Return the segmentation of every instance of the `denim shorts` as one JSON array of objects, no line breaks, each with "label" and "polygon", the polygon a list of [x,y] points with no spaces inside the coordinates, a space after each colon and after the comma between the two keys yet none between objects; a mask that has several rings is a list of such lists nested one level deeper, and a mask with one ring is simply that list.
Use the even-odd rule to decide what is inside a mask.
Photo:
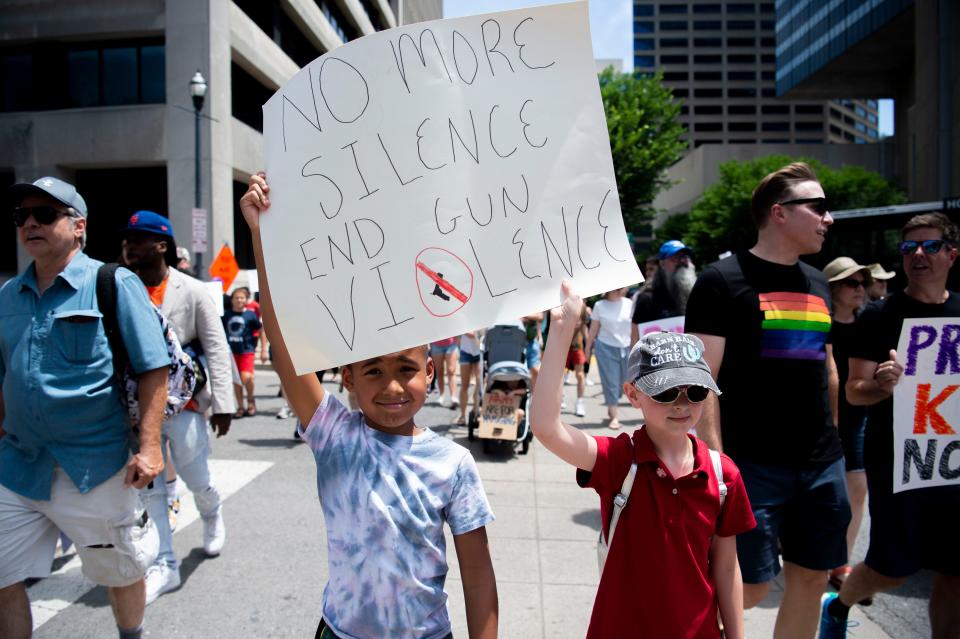
[{"label": "denim shorts", "polygon": [[480,360],[480,354],[472,354],[466,353],[461,350],[459,354],[459,362],[461,365],[478,363]]},{"label": "denim shorts", "polygon": [[838,431],[844,455],[846,472],[863,472],[865,467],[864,462],[864,444],[865,430],[867,417],[864,416],[852,424],[848,424],[841,421]]},{"label": "denim shorts", "polygon": [[541,346],[537,340],[531,340],[527,342],[525,356],[528,369],[532,369],[538,367],[541,361]]},{"label": "denim shorts", "polygon": [[759,584],[771,581],[781,570],[777,547],[782,551],[783,560],[811,570],[827,570],[847,564],[846,532],[851,518],[843,458],[833,462],[809,465],[798,468],[788,468],[736,460],[757,522],[756,529],[737,536],[737,549],[744,583]]},{"label": "denim shorts", "polygon": [[439,356],[448,354],[454,352],[458,347],[455,343],[444,346],[439,346],[431,344],[430,349],[430,354],[433,356]]}]

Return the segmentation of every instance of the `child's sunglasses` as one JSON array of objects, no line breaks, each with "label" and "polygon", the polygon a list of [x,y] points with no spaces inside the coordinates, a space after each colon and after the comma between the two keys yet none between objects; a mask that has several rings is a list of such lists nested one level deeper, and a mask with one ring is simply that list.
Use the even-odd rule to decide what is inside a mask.
[{"label": "child's sunglasses", "polygon": [[649,396],[656,402],[663,404],[670,404],[676,402],[679,398],[681,394],[684,394],[690,403],[699,403],[704,401],[709,394],[710,390],[702,386],[691,385],[684,387],[675,387],[654,395]]},{"label": "child's sunglasses", "polygon": [[32,216],[37,223],[41,225],[48,225],[56,221],[62,215],[69,215],[69,213],[63,211],[53,206],[45,205],[46,206],[24,207],[20,207],[13,209],[12,217],[16,227],[23,227],[26,223],[28,219]]},{"label": "child's sunglasses", "polygon": [[929,255],[939,253],[945,246],[949,246],[948,242],[942,239],[929,239],[931,240],[917,241],[910,240],[901,242],[898,246],[899,252],[903,255],[911,255],[915,253],[918,247],[922,247],[923,253]]}]

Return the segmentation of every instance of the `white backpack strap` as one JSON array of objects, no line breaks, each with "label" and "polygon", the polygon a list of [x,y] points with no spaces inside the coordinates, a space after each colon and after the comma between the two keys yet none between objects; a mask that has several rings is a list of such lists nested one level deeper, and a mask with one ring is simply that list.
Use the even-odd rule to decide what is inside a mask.
[{"label": "white backpack strap", "polygon": [[720,507],[722,509],[727,492],[727,487],[724,482],[721,457],[719,452],[711,449],[709,452],[710,456],[718,483]]},{"label": "white backpack strap", "polygon": [[607,548],[611,546],[617,523],[623,510],[627,503],[638,468],[635,461],[629,469],[622,485],[621,490],[615,497],[613,503],[613,510],[609,530],[607,537]]}]

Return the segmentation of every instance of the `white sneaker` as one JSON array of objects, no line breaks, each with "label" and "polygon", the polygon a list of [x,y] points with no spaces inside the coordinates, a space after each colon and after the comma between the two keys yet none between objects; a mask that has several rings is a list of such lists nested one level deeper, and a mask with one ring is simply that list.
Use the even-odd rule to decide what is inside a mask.
[{"label": "white sneaker", "polygon": [[574,414],[579,417],[583,417],[586,413],[585,408],[583,404],[583,400],[579,398],[576,402]]},{"label": "white sneaker", "polygon": [[171,567],[165,564],[153,564],[147,570],[145,576],[145,588],[146,594],[145,601],[145,605],[149,605],[153,602],[161,595],[170,592],[179,588],[181,583],[179,568]]},{"label": "white sneaker", "polygon": [[291,416],[291,412],[288,407],[284,406],[277,412],[276,417],[278,419],[286,419]]},{"label": "white sneaker", "polygon": [[450,407],[452,399],[449,393],[444,393],[441,399],[441,406],[446,407]]},{"label": "white sneaker", "polygon": [[589,386],[595,386],[595,382],[591,379],[588,378],[586,381],[586,385]]},{"label": "white sneaker", "polygon": [[570,374],[568,371],[564,376],[563,381],[563,385],[571,385],[572,383],[570,378]]},{"label": "white sneaker", "polygon": [[212,557],[218,556],[221,552],[225,541],[225,529],[222,514],[222,510],[218,509],[217,513],[209,517],[202,517],[203,525],[203,547],[206,554]]},{"label": "white sneaker", "polygon": [[561,410],[565,410],[567,408],[567,404],[565,400],[562,400],[561,405]]}]

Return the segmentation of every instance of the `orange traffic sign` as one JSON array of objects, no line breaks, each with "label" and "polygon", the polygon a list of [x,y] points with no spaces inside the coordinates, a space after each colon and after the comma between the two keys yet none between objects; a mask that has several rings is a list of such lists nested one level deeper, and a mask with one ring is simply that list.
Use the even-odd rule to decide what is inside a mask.
[{"label": "orange traffic sign", "polygon": [[226,293],[239,272],[239,266],[232,251],[228,245],[225,243],[210,266],[209,271],[212,277],[221,279],[224,293]]}]

